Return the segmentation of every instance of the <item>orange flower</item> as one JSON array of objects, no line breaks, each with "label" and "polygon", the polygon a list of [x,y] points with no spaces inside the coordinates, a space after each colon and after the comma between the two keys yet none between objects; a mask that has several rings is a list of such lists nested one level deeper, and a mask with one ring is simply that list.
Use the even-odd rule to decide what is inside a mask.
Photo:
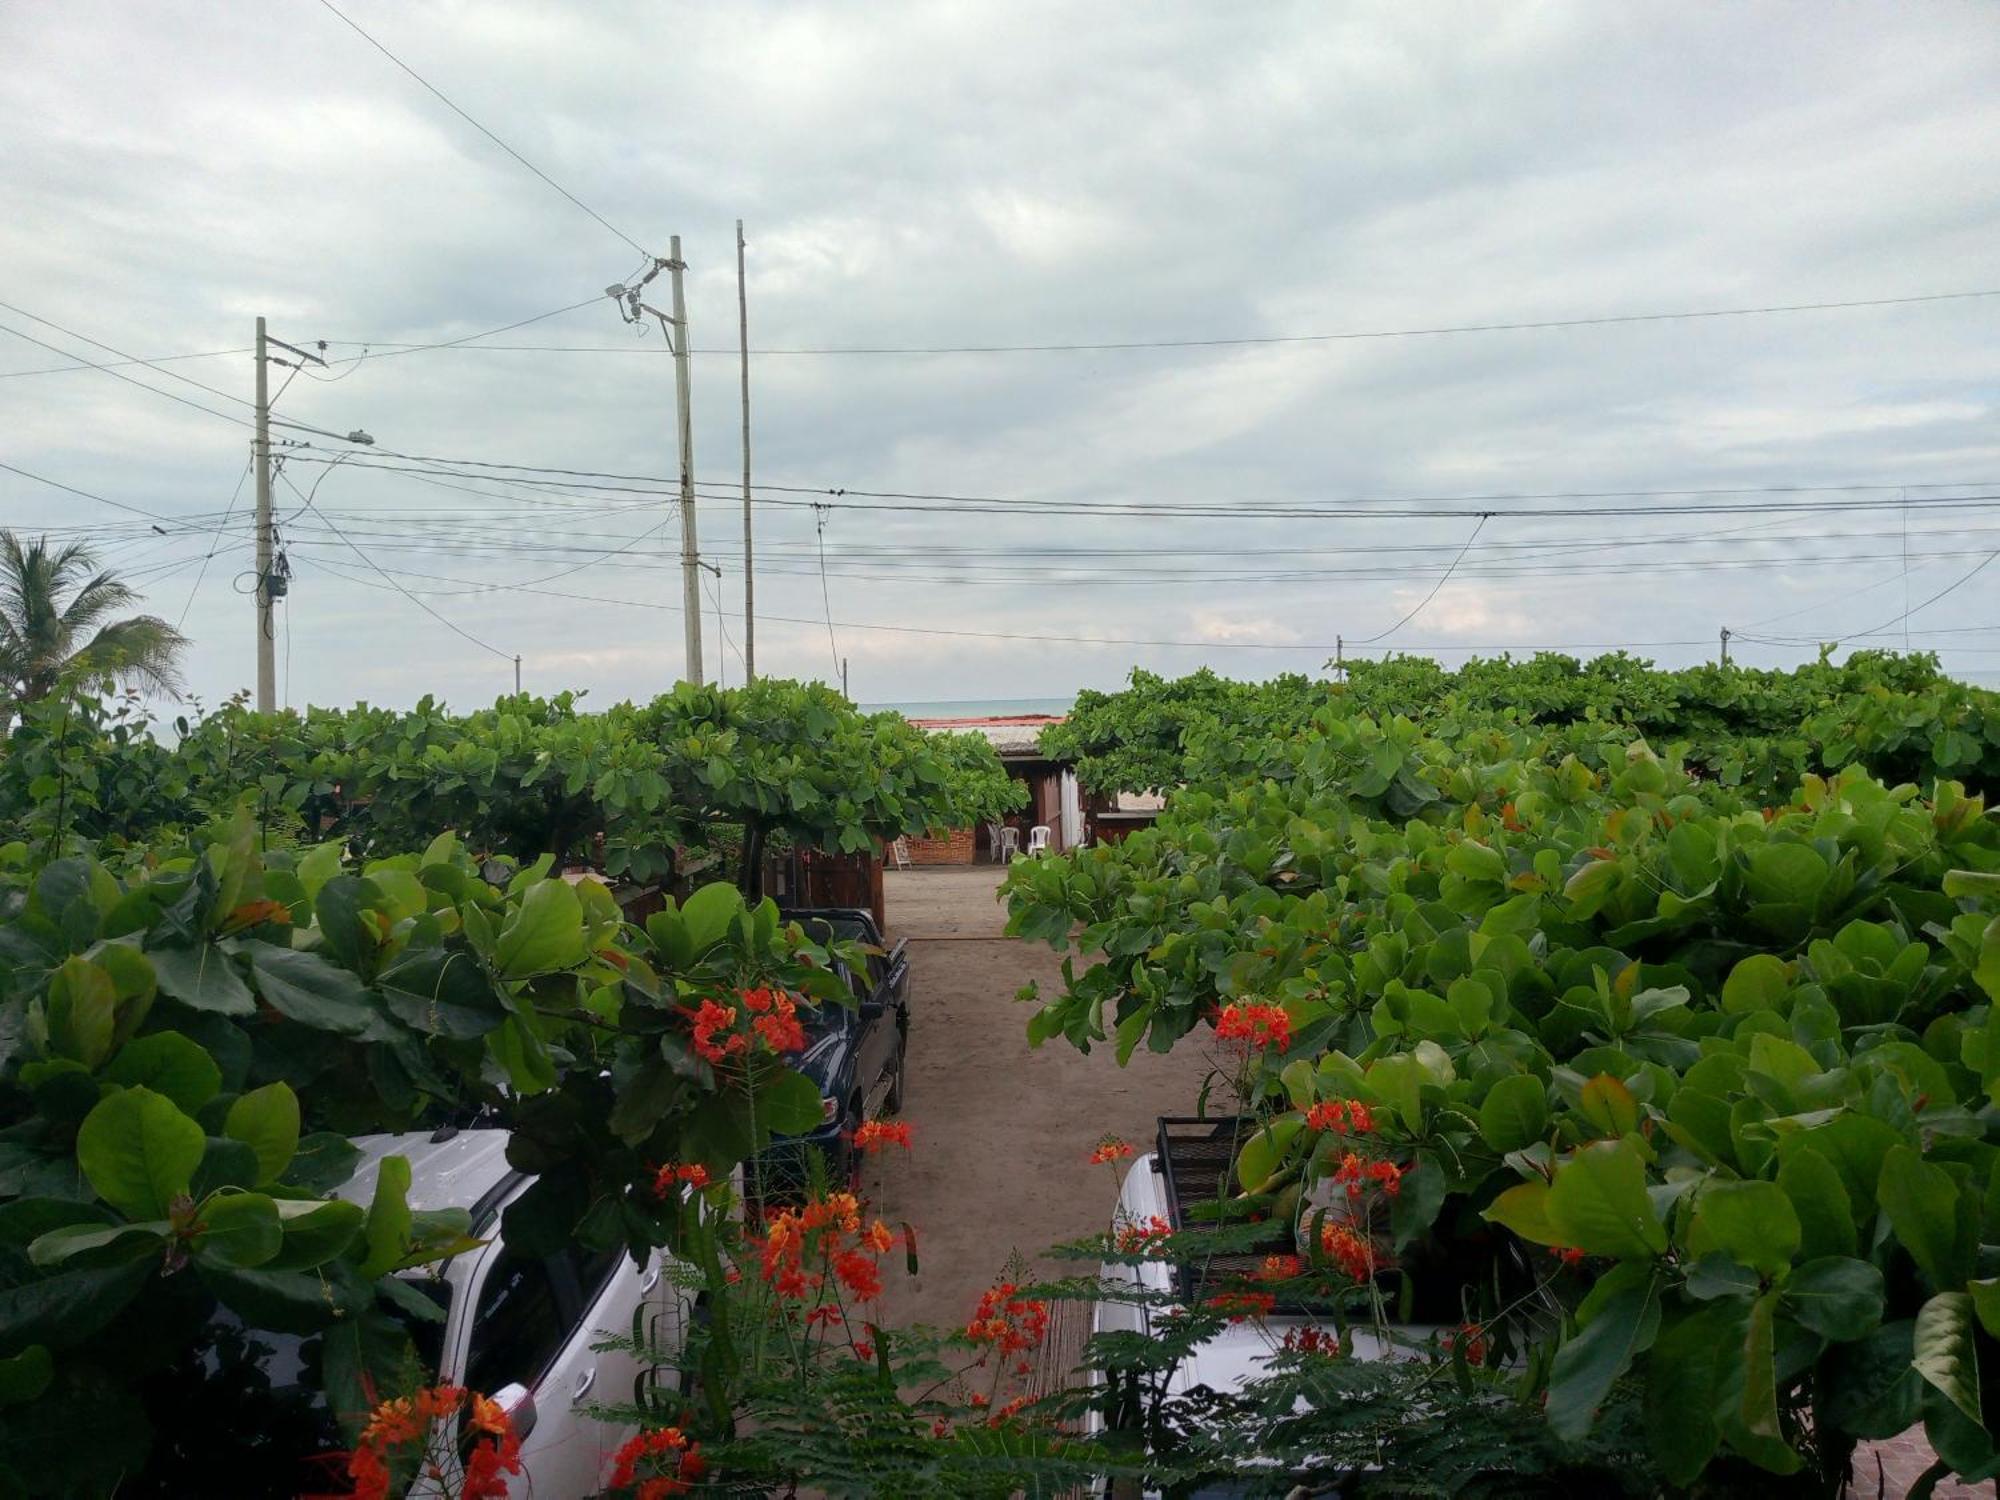
[{"label": "orange flower", "polygon": [[1318,1131],[1332,1131],[1338,1134],[1347,1134],[1350,1130],[1358,1134],[1372,1133],[1376,1127],[1369,1106],[1357,1100],[1334,1100],[1314,1104],[1306,1113],[1305,1121],[1308,1128]]},{"label": "orange flower", "polygon": [[1366,1184],[1372,1182],[1380,1186],[1385,1195],[1392,1197],[1399,1195],[1403,1170],[1389,1161],[1364,1162],[1356,1153],[1345,1154],[1334,1176],[1334,1182],[1344,1185],[1349,1199],[1358,1199],[1363,1195]]},{"label": "orange flower", "polygon": [[887,1253],[895,1244],[895,1237],[882,1220],[876,1219],[862,1237],[862,1243],[878,1254]]},{"label": "orange flower", "polygon": [[[738,1013],[735,1008],[722,1006],[710,999],[704,999],[697,1010],[692,1025],[692,1040],[696,1053],[713,1065],[720,1065],[730,1057],[748,1051],[748,1038],[734,1031]],[[725,1031],[732,1033],[720,1042],[716,1040],[716,1033]]]},{"label": "orange flower", "polygon": [[[677,1426],[636,1434],[615,1452],[609,1488],[620,1489],[638,1485],[637,1493],[644,1500],[658,1500],[662,1497],[688,1493],[705,1472],[706,1463],[695,1444]],[[656,1471],[641,1483],[638,1472],[642,1464]]]},{"label": "orange flower", "polygon": [[704,1189],[710,1185],[711,1179],[707,1168],[700,1164],[684,1164],[668,1163],[657,1168],[652,1188],[653,1194],[656,1198],[664,1199],[672,1195],[673,1190],[677,1184],[686,1184],[698,1190]]},{"label": "orange flower", "polygon": [[1281,1347],[1288,1352],[1336,1357],[1341,1353],[1338,1334],[1323,1331],[1314,1325],[1287,1330]]},{"label": "orange flower", "polygon": [[1299,1256],[1291,1254],[1265,1256],[1257,1279],[1264,1281],[1286,1281],[1296,1279],[1304,1273],[1304,1263]]},{"label": "orange flower", "polygon": [[881,1296],[883,1289],[878,1266],[875,1260],[858,1251],[844,1250],[835,1254],[833,1261],[835,1275],[853,1296],[863,1302],[871,1301]]},{"label": "orange flower", "polygon": [[1130,1158],[1135,1154],[1133,1145],[1117,1137],[1105,1137],[1090,1155],[1089,1163],[1094,1165],[1113,1163]]},{"label": "orange flower", "polygon": [[1276,1298],[1272,1293],[1252,1290],[1231,1290],[1218,1293],[1208,1298],[1205,1304],[1219,1312],[1226,1314],[1233,1325],[1251,1319],[1262,1320],[1274,1310]]},{"label": "orange flower", "polygon": [[911,1128],[908,1123],[873,1120],[857,1126],[853,1133],[852,1142],[855,1147],[869,1154],[876,1154],[889,1145],[899,1145],[907,1149],[911,1147]]},{"label": "orange flower", "polygon": [[1372,1279],[1376,1269],[1376,1260],[1372,1245],[1363,1237],[1343,1226],[1325,1223],[1321,1230],[1321,1251],[1334,1260],[1349,1277],[1358,1282]]},{"label": "orange flower", "polygon": [[1154,1215],[1142,1222],[1131,1222],[1118,1226],[1114,1234],[1114,1246],[1118,1252],[1128,1254],[1148,1253],[1157,1242],[1170,1236],[1173,1232],[1170,1223],[1162,1216]]},{"label": "orange flower", "polygon": [[1586,1252],[1579,1248],[1574,1247],[1552,1246],[1549,1253],[1565,1266],[1574,1266],[1586,1258]]},{"label": "orange flower", "polygon": [[1461,1347],[1468,1363],[1475,1365],[1483,1363],[1488,1349],[1484,1326],[1471,1322],[1461,1323],[1457,1330],[1444,1332],[1442,1345],[1447,1352]]},{"label": "orange flower", "polygon": [[509,1489],[505,1474],[521,1472],[520,1440],[506,1411],[489,1398],[454,1385],[442,1384],[379,1403],[371,1413],[355,1451],[349,1456],[348,1471],[357,1500],[386,1500],[391,1477],[387,1451],[414,1443],[427,1448],[434,1428],[466,1409],[469,1432],[479,1435],[466,1453],[458,1500],[502,1500]]},{"label": "orange flower", "polygon": [[1003,1281],[983,1293],[973,1320],[967,1326],[966,1335],[974,1344],[989,1344],[999,1348],[1003,1356],[1027,1350],[1040,1344],[1047,1333],[1049,1318],[1048,1304],[1042,1300],[1016,1298],[1017,1284]]},{"label": "orange flower", "polygon": [[1223,1009],[1217,1019],[1216,1034],[1219,1039],[1239,1043],[1246,1051],[1267,1050],[1283,1051],[1291,1044],[1291,1019],[1279,1005],[1259,1002],[1236,1002]]}]

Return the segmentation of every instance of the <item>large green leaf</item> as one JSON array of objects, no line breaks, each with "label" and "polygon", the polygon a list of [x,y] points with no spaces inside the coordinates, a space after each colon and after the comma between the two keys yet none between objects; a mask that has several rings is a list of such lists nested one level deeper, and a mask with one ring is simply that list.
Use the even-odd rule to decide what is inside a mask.
[{"label": "large green leaf", "polygon": [[1591,1322],[1557,1351],[1551,1374],[1548,1396],[1548,1421],[1559,1436],[1574,1441],[1586,1434],[1612,1385],[1653,1342],[1661,1319],[1658,1283],[1650,1267],[1620,1266],[1611,1275],[1625,1278],[1616,1291],[1602,1299]]},{"label": "large green leaf", "polygon": [[367,988],[357,976],[313,952],[284,948],[257,940],[243,940],[240,949],[248,958],[259,995],[278,1012],[307,1027],[357,1037],[374,1023],[377,1014],[367,1002]]},{"label": "large green leaf", "polygon": [[1857,1248],[1857,1227],[1851,1201],[1836,1167],[1818,1151],[1804,1150],[1782,1155],[1777,1180],[1795,1210],[1801,1229],[1801,1254],[1809,1259],[1832,1256],[1852,1256]]},{"label": "large green leaf", "polygon": [[178,1032],[161,1031],[133,1039],[120,1049],[102,1071],[103,1081],[130,1087],[143,1085],[171,1099],[182,1110],[193,1115],[221,1089],[222,1075],[220,1067],[204,1048]]},{"label": "large green leaf", "polygon": [[364,1280],[371,1280],[385,1273],[403,1257],[410,1238],[412,1215],[406,1199],[411,1180],[411,1167],[406,1157],[391,1155],[381,1160],[374,1192],[364,1226],[365,1255],[358,1272]]},{"label": "large green leaf", "polygon": [[284,1239],[276,1202],[265,1194],[228,1192],[214,1195],[202,1206],[195,1242],[195,1257],[208,1263],[226,1267],[248,1269],[263,1265],[277,1255]]},{"label": "large green leaf", "polygon": [[1478,1117],[1481,1136],[1489,1147],[1500,1153],[1518,1150],[1543,1137],[1547,1128],[1548,1114],[1546,1088],[1541,1079],[1531,1074],[1516,1074],[1503,1077],[1493,1084],[1480,1106]]},{"label": "large green leaf", "polygon": [[54,1370],[53,1361],[47,1346],[42,1344],[31,1344],[16,1354],[0,1359],[0,1408],[31,1402],[46,1390],[52,1379]]},{"label": "large green leaf", "polygon": [[1668,1239],[1647,1195],[1644,1169],[1635,1147],[1626,1141],[1593,1143],[1578,1150],[1557,1169],[1546,1205],[1549,1223],[1569,1244],[1593,1254],[1622,1258],[1653,1256],[1665,1250]]},{"label": "large green leaf", "polygon": [[704,886],[693,892],[681,906],[679,914],[692,956],[697,958],[723,939],[735,917],[745,909],[741,894],[731,883],[715,882]]},{"label": "large green leaf", "polygon": [[160,990],[191,1008],[225,1015],[246,1016],[256,1012],[255,998],[224,951],[214,943],[202,942],[196,946],[149,949],[146,956],[152,963]]},{"label": "large green leaf", "polygon": [[1884,1281],[1881,1271],[1870,1262],[1848,1257],[1827,1257],[1807,1262],[1794,1270],[1782,1288],[1783,1309],[1805,1327],[1835,1343],[1863,1339],[1881,1323],[1884,1307]]},{"label": "large green leaf", "polygon": [[248,1144],[257,1156],[259,1184],[279,1181],[292,1161],[300,1140],[300,1108],[297,1096],[287,1083],[274,1082],[242,1095],[232,1103],[225,1118],[224,1131],[229,1138]]},{"label": "large green leaf", "polygon": [[1719,1364],[1731,1347],[1737,1320],[1733,1307],[1708,1307],[1682,1318],[1660,1332],[1647,1361],[1643,1409],[1649,1449],[1667,1477],[1677,1485],[1688,1486],[1712,1458],[1718,1443],[1715,1409]]},{"label": "large green leaf", "polygon": [[1555,1227],[1548,1215],[1549,1186],[1539,1180],[1517,1184],[1503,1191],[1483,1213],[1483,1217],[1502,1224],[1518,1235],[1535,1243],[1553,1246],[1564,1244],[1564,1232]]},{"label": "large green leaf", "polygon": [[106,969],[79,956],[66,959],[49,979],[48,1002],[49,1044],[58,1055],[71,1058],[94,1070],[111,1053],[119,997],[113,977]]},{"label": "large green leaf", "polygon": [[762,1131],[779,1134],[802,1134],[817,1128],[822,1121],[822,1096],[819,1086],[795,1070],[785,1069],[758,1091],[756,1098],[757,1121]]},{"label": "large green leaf", "polygon": [[1940,1291],[1961,1287],[1970,1272],[1970,1248],[1961,1232],[1959,1187],[1947,1171],[1926,1161],[1911,1147],[1900,1144],[1886,1153],[1876,1194],[1898,1239]]},{"label": "large green leaf", "polygon": [[1752,1304],[1743,1347],[1742,1393],[1735,1419],[1752,1437],[1782,1443],[1778,1417],[1775,1372],[1777,1293],[1767,1293]]},{"label": "large green leaf", "polygon": [[267,1265],[272,1270],[309,1270],[326,1264],[344,1254],[355,1243],[365,1224],[366,1212],[357,1204],[338,1199],[322,1201],[283,1199],[277,1201],[283,1237],[281,1247]]},{"label": "large green leaf", "polygon": [[79,1344],[108,1324],[139,1292],[159,1264],[150,1258],[68,1271],[0,1288],[0,1347],[15,1348],[38,1342],[58,1351]]},{"label": "large green leaf", "polygon": [[119,1091],[104,1098],[83,1122],[76,1141],[79,1164],[97,1194],[131,1220],[167,1219],[172,1200],[186,1193],[206,1147],[203,1128],[166,1097],[142,1086]]},{"label": "large green leaf", "polygon": [[1918,1311],[1913,1336],[1912,1367],[1974,1424],[1983,1422],[1980,1406],[1980,1378],[1977,1360],[1972,1299],[1967,1293],[1954,1291],[1935,1294]]},{"label": "large green leaf", "polygon": [[1820,1396],[1814,1414],[1856,1439],[1877,1439],[1897,1436],[1920,1420],[1924,1391],[1929,1388],[1912,1366],[1914,1323],[1906,1319],[1884,1324],[1855,1342],[1834,1345],[1823,1358],[1820,1373]]},{"label": "large green leaf", "polygon": [[1688,1249],[1697,1256],[1717,1251],[1768,1276],[1788,1266],[1801,1245],[1801,1223],[1782,1187],[1772,1181],[1713,1182],[1699,1194],[1688,1236]]},{"label": "large green leaf", "polygon": [[100,1249],[122,1240],[132,1241],[123,1248],[125,1254],[138,1254],[162,1242],[171,1227],[166,1220],[108,1225],[97,1223],[80,1223],[52,1229],[36,1238],[28,1248],[29,1257],[33,1264],[43,1267],[57,1265],[79,1254]]},{"label": "large green leaf", "polygon": [[457,1040],[480,1038],[503,1023],[508,1014],[486,970],[471,953],[443,948],[414,948],[382,970],[377,984],[391,1012],[416,1030]]},{"label": "large green leaf", "polygon": [[501,930],[493,958],[502,976],[516,980],[576,966],[586,956],[582,905],[574,890],[563,879],[543,879],[528,886],[519,904]]}]

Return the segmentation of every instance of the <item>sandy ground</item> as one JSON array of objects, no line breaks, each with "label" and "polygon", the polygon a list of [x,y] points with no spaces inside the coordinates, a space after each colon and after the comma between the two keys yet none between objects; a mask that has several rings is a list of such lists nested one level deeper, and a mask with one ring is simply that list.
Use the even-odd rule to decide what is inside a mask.
[{"label": "sandy ground", "polygon": [[979,865],[888,872],[885,877],[889,936],[911,940],[912,1026],[905,1119],[913,1126],[914,1150],[891,1150],[871,1161],[866,1185],[883,1218],[916,1228],[921,1274],[891,1276],[883,1311],[890,1323],[962,1324],[1015,1253],[1032,1261],[1051,1243],[1102,1231],[1109,1223],[1118,1184],[1113,1169],[1085,1160],[1103,1134],[1118,1134],[1143,1148],[1160,1113],[1191,1113],[1208,1061],[1190,1049],[1163,1057],[1142,1051],[1122,1070],[1107,1047],[1083,1056],[1064,1043],[1030,1049],[1024,1031],[1031,1010],[1014,996],[1032,978],[1049,990],[1060,983],[1059,960],[1045,945],[1004,938],[998,867]]}]

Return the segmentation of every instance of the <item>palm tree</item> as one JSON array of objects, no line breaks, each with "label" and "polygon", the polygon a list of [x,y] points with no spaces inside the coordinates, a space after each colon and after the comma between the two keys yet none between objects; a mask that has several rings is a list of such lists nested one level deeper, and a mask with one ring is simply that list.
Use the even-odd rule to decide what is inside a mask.
[{"label": "palm tree", "polygon": [[94,672],[149,689],[176,694],[182,686],[178,660],[188,641],[178,630],[154,615],[108,618],[136,603],[141,596],[109,571],[99,569],[90,549],[76,542],[51,551],[46,537],[25,543],[13,532],[0,529],[0,726],[6,725],[16,707],[49,695],[68,671]]}]

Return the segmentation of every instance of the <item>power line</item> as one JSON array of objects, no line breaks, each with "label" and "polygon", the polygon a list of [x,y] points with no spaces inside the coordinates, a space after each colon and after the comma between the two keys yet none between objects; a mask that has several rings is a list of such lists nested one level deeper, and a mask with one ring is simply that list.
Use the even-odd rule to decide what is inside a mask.
[{"label": "power line", "polygon": [[[840,629],[942,637],[1091,645],[1174,647],[1202,649],[1302,651],[1328,655],[1334,648],[1326,644],[1137,638],[973,630],[947,627],[895,625],[874,622],[834,621]],[[1561,642],[1532,645],[1412,643],[1408,651],[1562,650],[1632,650],[1713,645],[1711,639],[1626,642]],[[653,601],[637,601],[559,591],[522,588],[518,592],[546,595],[573,603],[585,603],[679,613],[681,606]],[[507,587],[434,574],[397,570],[403,576],[469,586],[478,589]],[[775,615],[761,616],[778,622],[821,626],[821,618]],[[334,566],[323,558],[320,565]]]},{"label": "power line", "polygon": [[[155,367],[165,363],[249,354],[255,351],[249,347],[237,348],[155,356],[150,358],[130,357],[120,361],[112,361],[98,367],[106,368],[118,365],[140,365]],[[0,372],[0,379],[7,379],[59,373],[70,373],[90,366],[72,362],[64,366]]]},{"label": "power line", "polygon": [[495,328],[453,339],[430,343],[410,344],[340,340],[327,341],[330,345],[359,346],[376,352],[349,360],[335,361],[358,365],[362,358],[371,358],[377,361],[398,356],[442,349],[471,347],[480,340],[602,303],[605,299],[601,292],[590,297]]},{"label": "power line", "polygon": [[1984,558],[1959,578],[1912,608],[1908,604],[1900,614],[1869,630],[1842,634],[1844,638],[1858,638],[1891,633],[1897,625],[1905,625],[1910,616],[1921,611],[1955,591],[1980,573],[2000,555],[2000,548],[1988,552]]},{"label": "power line", "polygon": [[228,523],[255,460],[254,452],[246,461],[219,526],[215,529],[214,538],[193,584],[176,625],[177,631],[185,624],[210,562],[221,547]]},{"label": "power line", "polygon": [[[325,522],[358,557],[398,591],[430,616],[467,641],[511,663],[513,655],[489,644],[460,627],[400,584],[384,569],[350,540],[330,521]],[[305,501],[307,510],[312,507],[309,500],[280,468],[277,477]]]},{"label": "power line", "polygon": [[1474,544],[1490,515],[1482,513],[1463,546],[1423,600],[1389,628],[1373,636],[1357,640],[1358,645],[1372,645],[1395,633],[1424,609],[1437,595],[1449,580]]},{"label": "power line", "polygon": [[[751,349],[752,356],[770,357],[990,355],[1250,347],[1544,330],[1707,319],[1734,318],[1914,305],[2000,296],[2000,288],[1866,299],[1668,311],[1317,333],[1112,341],[908,346],[870,345],[775,347]],[[485,345],[486,352],[587,353],[656,352],[645,346],[523,346]],[[690,349],[690,354],[740,357],[741,349],[715,347]]]},{"label": "power line", "polygon": [[644,247],[531,162],[491,130],[467,112],[328,0],[319,0],[323,6],[468,124],[472,126],[534,175],[641,255],[651,254]]},{"label": "power line", "polygon": [[[1728,496],[1878,493],[1905,488],[1950,488],[1994,481],[1929,481],[1913,485],[1871,484],[1746,486],[1716,489],[1610,490],[1447,496],[1374,497],[1321,504],[1223,500],[1196,503],[1039,501],[941,493],[882,491],[843,487],[760,484],[753,489],[787,495],[828,496],[842,501],[847,509],[972,514],[1093,515],[1116,517],[1248,519],[1476,519],[1484,513],[1516,519],[1598,516],[1766,514],[1776,510],[1827,511],[1894,509],[1901,500],[1820,500],[1804,506],[1782,506],[1764,502],[1675,505],[1564,505],[1558,509],[1490,511],[1485,507],[1496,501]],[[564,490],[659,495],[678,482],[661,477],[473,460],[450,460],[383,450],[366,456],[360,468],[472,479],[486,477],[467,469],[507,469],[513,484],[542,488],[552,483],[531,476],[554,474]],[[1916,498],[1907,502],[1913,507],[1930,509],[1987,504],[2000,499],[2000,493]],[[756,496],[756,504],[809,510],[817,501],[774,498],[769,493]],[[740,499],[740,490],[720,491],[711,480],[702,499]],[[1479,509],[1440,509],[1439,502],[1480,502]],[[298,454],[300,462],[328,462],[309,454]],[[403,467],[384,459],[404,459],[419,467]]]}]

